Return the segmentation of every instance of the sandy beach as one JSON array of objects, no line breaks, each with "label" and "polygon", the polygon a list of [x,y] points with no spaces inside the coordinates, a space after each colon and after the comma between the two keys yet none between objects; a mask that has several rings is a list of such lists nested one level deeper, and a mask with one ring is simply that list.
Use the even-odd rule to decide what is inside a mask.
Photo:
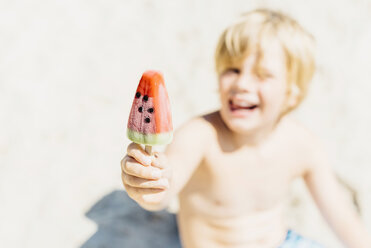
[{"label": "sandy beach", "polygon": [[[288,0],[280,1],[204,0],[172,1],[168,0],[60,1],[35,0],[31,2],[22,1],[1,1],[0,6],[0,121],[0,247],[29,248],[51,247],[55,248],[180,247],[174,215],[167,212],[151,213],[143,210],[127,196],[121,184],[120,162],[130,141],[126,138],[127,120],[137,84],[143,71],[154,68],[163,72],[170,98],[175,128],[191,117],[218,108],[217,84],[213,64],[213,54],[217,39],[224,27],[242,12],[259,7],[268,7],[284,11],[296,19],[315,36],[317,44],[317,71],[306,100],[292,115],[302,122],[323,140],[336,173],[356,191],[365,225],[371,232],[371,161],[370,157],[371,123],[371,78],[370,74],[371,56],[371,1],[340,0],[336,1],[300,1]],[[334,248],[342,247],[319,214],[301,180],[292,185],[287,214],[291,226],[305,235]]]}]

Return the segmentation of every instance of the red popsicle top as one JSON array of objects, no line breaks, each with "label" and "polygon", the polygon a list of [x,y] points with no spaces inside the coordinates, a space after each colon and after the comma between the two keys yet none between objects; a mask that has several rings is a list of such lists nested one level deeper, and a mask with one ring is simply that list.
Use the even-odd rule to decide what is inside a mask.
[{"label": "red popsicle top", "polygon": [[143,73],[135,95],[129,119],[128,127],[134,131],[146,134],[157,134],[172,131],[172,123],[169,99],[165,86],[163,77],[160,72],[150,70]]}]

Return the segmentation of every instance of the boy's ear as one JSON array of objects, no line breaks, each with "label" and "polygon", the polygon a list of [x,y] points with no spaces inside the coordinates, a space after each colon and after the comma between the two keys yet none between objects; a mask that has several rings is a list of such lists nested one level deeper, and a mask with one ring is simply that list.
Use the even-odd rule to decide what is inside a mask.
[{"label": "boy's ear", "polygon": [[299,100],[300,93],[300,89],[298,87],[295,83],[292,83],[290,87],[289,85],[288,94],[287,105],[290,109],[291,108],[295,106],[296,106]]}]

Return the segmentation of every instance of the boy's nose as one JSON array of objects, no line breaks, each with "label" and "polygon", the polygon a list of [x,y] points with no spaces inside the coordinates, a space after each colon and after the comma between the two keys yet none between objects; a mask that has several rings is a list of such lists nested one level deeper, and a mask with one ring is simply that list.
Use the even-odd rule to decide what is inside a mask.
[{"label": "boy's nose", "polygon": [[252,92],[256,90],[256,86],[255,79],[250,75],[246,73],[241,73],[234,83],[234,88],[239,91],[242,92]]}]

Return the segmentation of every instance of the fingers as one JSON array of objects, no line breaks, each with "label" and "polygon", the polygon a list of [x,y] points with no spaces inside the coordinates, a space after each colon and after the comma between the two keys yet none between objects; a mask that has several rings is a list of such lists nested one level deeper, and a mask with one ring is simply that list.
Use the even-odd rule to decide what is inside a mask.
[{"label": "fingers", "polygon": [[155,152],[153,156],[152,162],[151,165],[161,169],[165,169],[167,166],[167,161],[166,157],[163,153]]},{"label": "fingers", "polygon": [[149,180],[133,176],[123,173],[121,174],[123,183],[128,185],[132,187],[141,188],[163,189],[168,189],[169,187],[169,183],[168,179],[164,178],[162,178],[158,180]]},{"label": "fingers", "polygon": [[158,203],[163,197],[165,193],[166,192],[162,189],[155,189],[143,188],[139,188],[133,187],[127,184],[124,184],[127,194],[133,199],[137,201],[139,201],[143,200],[148,203]]},{"label": "fingers", "polygon": [[146,166],[148,167],[143,166],[139,163],[133,158],[128,156],[125,156],[123,160],[121,162],[121,167],[122,171],[129,175],[141,178],[148,179],[160,179],[162,176],[162,171],[158,168],[151,166]]},{"label": "fingers", "polygon": [[152,156],[146,153],[140,145],[135,143],[131,143],[128,147],[127,150],[127,154],[131,157],[132,157],[137,161],[143,165],[145,166],[149,166],[151,165],[161,169],[165,168],[167,164],[167,160],[165,155],[163,153],[155,152]]},{"label": "fingers", "polygon": [[165,168],[167,164],[165,155],[155,152],[152,156],[146,153],[140,145],[133,143],[131,143],[128,147],[126,156],[121,160],[121,173],[122,181],[128,195],[140,204],[160,204],[166,196],[166,192],[169,191],[171,179],[171,168]]},{"label": "fingers", "polygon": [[128,147],[127,150],[127,154],[132,157],[140,163],[145,166],[147,166],[151,165],[152,161],[152,160],[151,156],[146,153],[140,145],[135,143],[131,143]]}]

